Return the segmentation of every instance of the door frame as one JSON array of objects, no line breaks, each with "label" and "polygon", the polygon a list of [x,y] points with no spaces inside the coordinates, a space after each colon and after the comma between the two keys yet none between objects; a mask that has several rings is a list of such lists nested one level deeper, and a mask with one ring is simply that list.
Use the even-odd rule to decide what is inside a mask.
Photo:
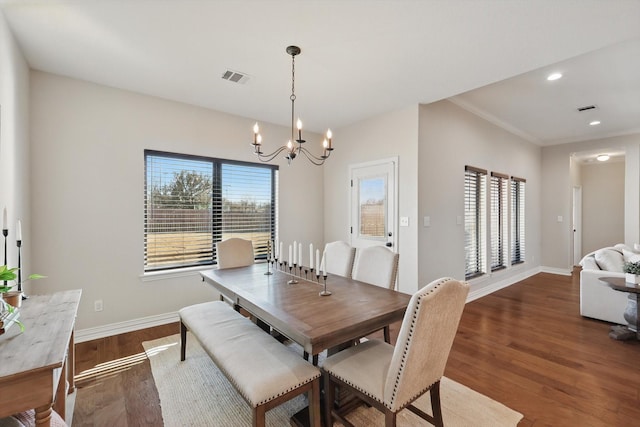
[{"label": "door frame", "polygon": [[353,178],[353,171],[360,168],[384,165],[391,163],[393,166],[393,177],[394,181],[393,188],[393,202],[394,204],[392,212],[393,217],[392,244],[391,250],[395,253],[398,253],[399,231],[399,197],[398,193],[399,187],[399,157],[397,156],[354,164],[350,164],[348,167],[350,184],[349,191],[349,223],[350,227],[349,240],[349,244],[353,246],[353,234],[354,230],[353,217],[353,206],[354,204],[352,199],[353,193],[351,182]]}]

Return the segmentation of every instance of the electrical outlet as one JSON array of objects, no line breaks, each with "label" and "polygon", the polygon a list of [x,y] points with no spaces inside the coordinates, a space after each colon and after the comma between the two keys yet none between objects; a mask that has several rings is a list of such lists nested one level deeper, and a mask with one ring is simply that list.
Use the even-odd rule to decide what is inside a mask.
[{"label": "electrical outlet", "polygon": [[103,311],[103,301],[101,300],[95,300],[94,303],[94,311],[98,312]]},{"label": "electrical outlet", "polygon": [[409,217],[400,217],[400,226],[403,227],[408,227],[409,225]]}]

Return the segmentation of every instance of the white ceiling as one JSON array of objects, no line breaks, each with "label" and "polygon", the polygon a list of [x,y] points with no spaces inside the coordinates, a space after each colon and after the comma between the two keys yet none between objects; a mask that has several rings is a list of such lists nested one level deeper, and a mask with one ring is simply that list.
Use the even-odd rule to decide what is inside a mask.
[{"label": "white ceiling", "polygon": [[[386,1],[232,0],[0,0],[1,9],[31,68],[288,126],[290,122],[291,58],[285,52],[286,45],[299,45],[303,53],[296,58],[296,108],[306,127],[320,133],[329,126],[335,130],[369,117],[420,103],[428,103],[447,98],[540,145],[546,145],[640,132],[640,0],[390,0]],[[220,78],[227,69],[249,74],[246,84],[234,84]],[[560,70],[565,78],[547,83],[546,73]],[[598,110],[578,114],[576,108],[594,103]],[[587,126],[592,117],[603,121],[600,126]]]}]

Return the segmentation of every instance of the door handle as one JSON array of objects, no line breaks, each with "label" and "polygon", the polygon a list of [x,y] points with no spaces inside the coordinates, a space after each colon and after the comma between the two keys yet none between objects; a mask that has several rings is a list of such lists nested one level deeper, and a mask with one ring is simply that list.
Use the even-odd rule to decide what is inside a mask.
[{"label": "door handle", "polygon": [[392,243],[390,242],[388,242],[384,245],[387,247],[392,247]]}]

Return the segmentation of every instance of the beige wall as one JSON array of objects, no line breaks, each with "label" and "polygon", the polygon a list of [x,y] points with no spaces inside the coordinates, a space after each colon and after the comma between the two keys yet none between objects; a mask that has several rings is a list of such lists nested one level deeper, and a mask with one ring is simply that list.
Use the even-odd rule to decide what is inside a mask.
[{"label": "beige wall", "polygon": [[[640,240],[640,133],[624,136],[543,147],[542,152],[542,202],[541,206],[542,224],[542,265],[554,268],[569,270],[573,265],[572,215],[572,176],[570,156],[574,153],[623,149],[625,153],[625,178],[624,239],[627,244],[632,244]],[[557,222],[557,216],[563,216],[564,222]]]},{"label": "beige wall", "polygon": [[[29,123],[29,68],[7,26],[4,16],[0,11],[0,217],[3,209],[7,208],[7,225],[9,232],[7,239],[7,260],[9,265],[13,267],[17,266],[16,225],[18,218],[22,223],[22,271],[27,274],[34,274],[31,251],[33,246],[30,202]],[[4,262],[4,238],[0,237],[1,244],[0,255],[0,262]],[[30,284],[25,284],[25,290],[30,290]]]},{"label": "beige wall", "polygon": [[[457,221],[464,218],[464,167],[469,165],[526,179],[526,237],[526,263],[488,275],[472,282],[472,292],[477,292],[498,282],[507,280],[525,272],[537,269],[540,265],[540,148],[496,126],[448,101],[420,106],[419,185],[419,278],[421,285],[443,276],[464,277],[464,224]],[[430,217],[430,226],[423,227],[423,216]]]},{"label": "beige wall", "polygon": [[585,164],[580,167],[582,187],[582,255],[603,247],[611,246],[624,241],[624,197],[625,191],[624,187],[625,173],[624,161],[597,163]]},{"label": "beige wall", "polygon": [[325,241],[343,240],[349,242],[349,229],[350,225],[349,210],[349,165],[395,157],[399,157],[399,201],[398,211],[400,216],[409,217],[409,227],[399,227],[398,240],[399,266],[398,289],[404,292],[413,293],[418,289],[417,270],[417,191],[418,183],[417,168],[418,106],[414,106],[397,111],[387,113],[335,131],[335,151],[324,167],[324,186],[325,190],[324,213]]},{"label": "beige wall", "polygon": [[[202,282],[196,272],[182,276],[170,275],[151,281],[143,280],[143,214],[144,148],[245,161],[255,161],[251,148],[253,120],[45,73],[33,71],[31,81],[31,127],[32,135],[33,235],[38,244],[34,249],[34,267],[47,276],[47,291],[82,288],[83,292],[77,323],[78,329],[91,328],[174,312],[186,305],[215,298],[215,292]],[[288,167],[283,158],[280,162],[280,237],[286,244],[295,240],[316,245],[323,244],[322,169],[300,160]],[[262,123],[265,151],[288,139],[288,128]],[[94,313],[94,300],[103,299],[104,311]],[[310,134],[307,139],[321,138]]]}]

